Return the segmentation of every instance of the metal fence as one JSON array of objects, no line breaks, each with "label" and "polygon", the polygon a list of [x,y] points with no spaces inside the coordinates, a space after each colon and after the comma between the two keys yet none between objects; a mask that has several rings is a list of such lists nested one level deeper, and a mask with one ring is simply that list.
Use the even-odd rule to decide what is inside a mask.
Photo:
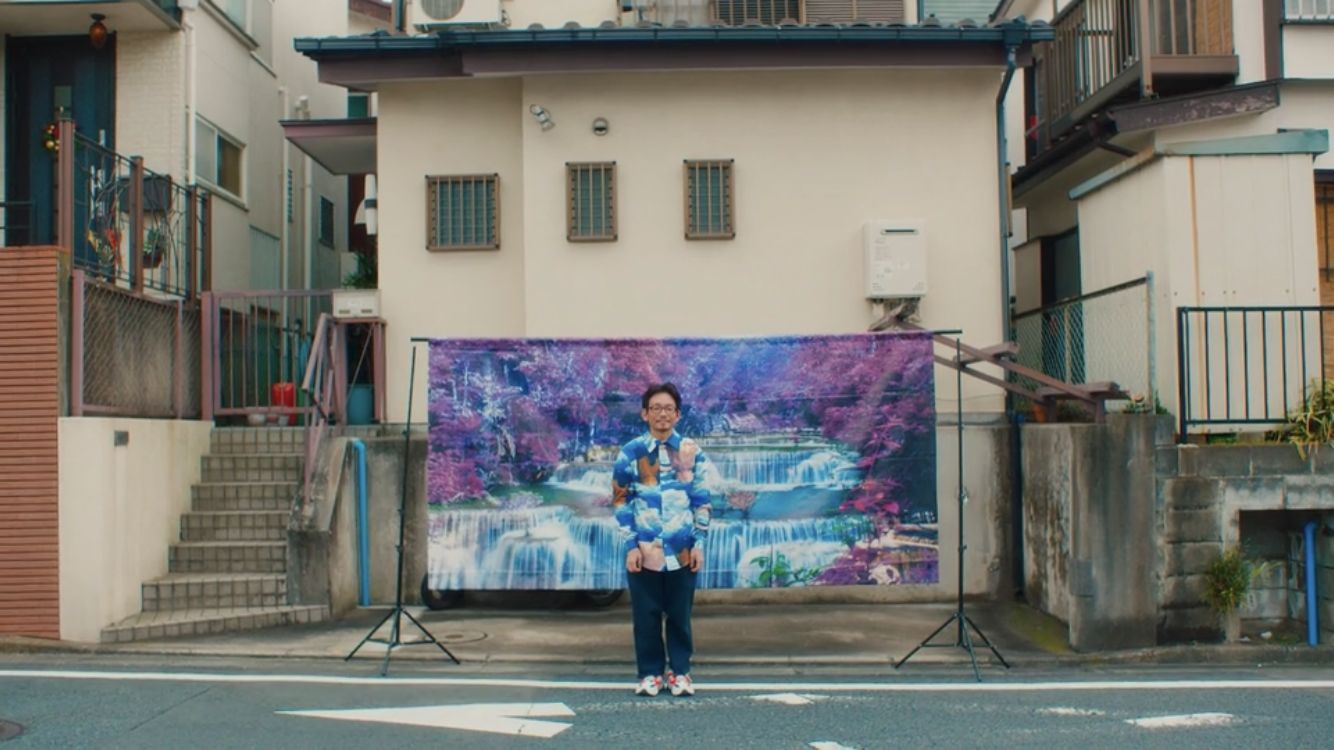
[{"label": "metal fence", "polygon": [[194,418],[200,416],[200,311],[197,301],[155,299],[116,286],[77,269],[72,272],[70,413],[74,416],[93,415],[176,418]]},{"label": "metal fence", "polygon": [[[1153,403],[1156,373],[1155,367],[1154,306],[1152,273],[1145,277],[1016,315],[1012,319],[1013,339],[1018,346],[1016,362],[1067,383],[1080,384],[1112,381],[1135,398],[1143,398],[1151,408]],[[1037,383],[1024,383],[1027,387],[1036,388]]]},{"label": "metal fence", "polygon": [[1334,376],[1334,307],[1303,306],[1281,307],[1178,307],[1177,320],[1179,438],[1184,441],[1190,427],[1200,425],[1274,425],[1285,420],[1290,413],[1302,405],[1312,385]]},{"label": "metal fence", "polygon": [[137,290],[149,289],[173,296],[191,297],[204,286],[203,271],[207,264],[202,256],[207,248],[209,203],[207,192],[177,184],[169,177],[146,169],[141,158],[123,156],[77,134],[73,135],[72,193],[74,225],[71,241],[75,265],[108,282]]},{"label": "metal fence", "polygon": [[316,324],[320,315],[332,311],[332,294],[328,291],[290,291],[217,292],[205,294],[203,302],[206,344],[211,354],[204,376],[204,383],[212,397],[207,400],[205,417],[244,417],[262,421],[269,419],[295,424],[299,415],[310,413],[313,407],[295,393],[311,353]]}]

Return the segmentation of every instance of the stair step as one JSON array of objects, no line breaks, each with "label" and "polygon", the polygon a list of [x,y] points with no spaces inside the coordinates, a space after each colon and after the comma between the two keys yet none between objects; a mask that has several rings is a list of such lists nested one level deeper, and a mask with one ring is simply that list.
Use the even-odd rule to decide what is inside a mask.
[{"label": "stair step", "polygon": [[169,547],[169,573],[286,573],[287,543],[254,541],[238,542],[198,542],[193,541],[173,544]]},{"label": "stair step", "polygon": [[250,454],[287,453],[300,452],[305,445],[306,431],[304,427],[275,427],[213,428],[210,438],[210,453],[219,454]]},{"label": "stair step", "polygon": [[303,455],[295,453],[282,453],[269,455],[203,456],[201,481],[208,483],[215,482],[294,482],[302,479]]},{"label": "stair step", "polygon": [[291,512],[279,510],[275,511],[231,511],[191,512],[182,515],[180,519],[180,537],[182,541],[284,541],[287,537],[287,527]]},{"label": "stair step", "polygon": [[234,607],[273,607],[286,605],[287,580],[285,574],[172,574],[142,584],[143,612],[210,609]]},{"label": "stair step", "polygon": [[300,482],[218,482],[197,484],[192,489],[192,508],[199,512],[234,511],[254,510],[259,511],[285,510],[291,508],[294,500],[300,490]]},{"label": "stair step", "polygon": [[285,625],[314,623],[329,619],[329,608],[323,605],[289,605],[274,607],[225,608],[167,612],[143,612],[102,630],[100,639],[104,643],[117,643],[175,637],[209,635],[250,630]]}]

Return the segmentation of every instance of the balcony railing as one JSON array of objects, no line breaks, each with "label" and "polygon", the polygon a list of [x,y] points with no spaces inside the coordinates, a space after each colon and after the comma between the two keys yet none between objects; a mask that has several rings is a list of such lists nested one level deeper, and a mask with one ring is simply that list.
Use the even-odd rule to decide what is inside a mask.
[{"label": "balcony railing", "polygon": [[54,148],[55,205],[44,204],[40,213],[34,201],[50,201],[50,195],[6,201],[3,205],[6,244],[55,244],[69,250],[75,266],[88,272],[90,277],[140,293],[149,290],[159,295],[191,299],[210,286],[211,255],[211,194],[203,189],[181,185],[168,176],[148,171],[140,157],[125,157],[76,133],[72,120],[59,120],[57,127],[58,147]]},{"label": "balcony railing", "polygon": [[705,26],[710,25],[740,26],[749,25],[805,25],[843,23],[901,23],[906,19],[905,0],[635,0],[634,7],[639,21],[669,25]]},{"label": "balcony railing", "polygon": [[1032,133],[1040,152],[1075,123],[1122,97],[1141,98],[1157,93],[1169,93],[1215,86],[1236,76],[1238,63],[1233,50],[1232,0],[1078,0],[1067,6],[1052,21],[1056,38],[1035,48],[1035,74],[1037,78],[1036,131]]}]

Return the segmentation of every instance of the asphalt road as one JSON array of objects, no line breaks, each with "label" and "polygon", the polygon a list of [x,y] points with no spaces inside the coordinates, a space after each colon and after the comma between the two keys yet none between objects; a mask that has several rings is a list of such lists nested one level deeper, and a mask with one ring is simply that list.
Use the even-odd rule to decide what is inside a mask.
[{"label": "asphalt road", "polygon": [[[989,667],[979,685],[965,666],[910,666],[901,672],[883,669],[826,669],[806,674],[738,668],[697,675],[699,694],[691,699],[633,697],[627,676],[578,668],[532,672],[399,663],[382,679],[375,660],[353,662],[232,659],[152,661],[102,657],[9,655],[0,658],[0,719],[24,726],[20,736],[0,742],[0,748],[352,748],[410,746],[462,748],[790,748],[1017,747],[1326,748],[1334,746],[1334,669],[1289,667],[1252,669],[1142,666],[1112,670],[1009,671]],[[402,721],[435,723],[419,727]]]}]

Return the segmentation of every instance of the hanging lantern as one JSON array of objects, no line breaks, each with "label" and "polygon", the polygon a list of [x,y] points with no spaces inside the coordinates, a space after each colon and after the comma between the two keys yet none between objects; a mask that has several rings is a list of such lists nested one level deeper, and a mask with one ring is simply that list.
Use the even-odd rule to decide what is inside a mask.
[{"label": "hanging lantern", "polygon": [[89,28],[88,34],[90,43],[94,49],[101,50],[105,45],[109,35],[109,31],[107,27],[104,23],[105,15],[98,13],[92,13],[91,17],[93,21]]}]

